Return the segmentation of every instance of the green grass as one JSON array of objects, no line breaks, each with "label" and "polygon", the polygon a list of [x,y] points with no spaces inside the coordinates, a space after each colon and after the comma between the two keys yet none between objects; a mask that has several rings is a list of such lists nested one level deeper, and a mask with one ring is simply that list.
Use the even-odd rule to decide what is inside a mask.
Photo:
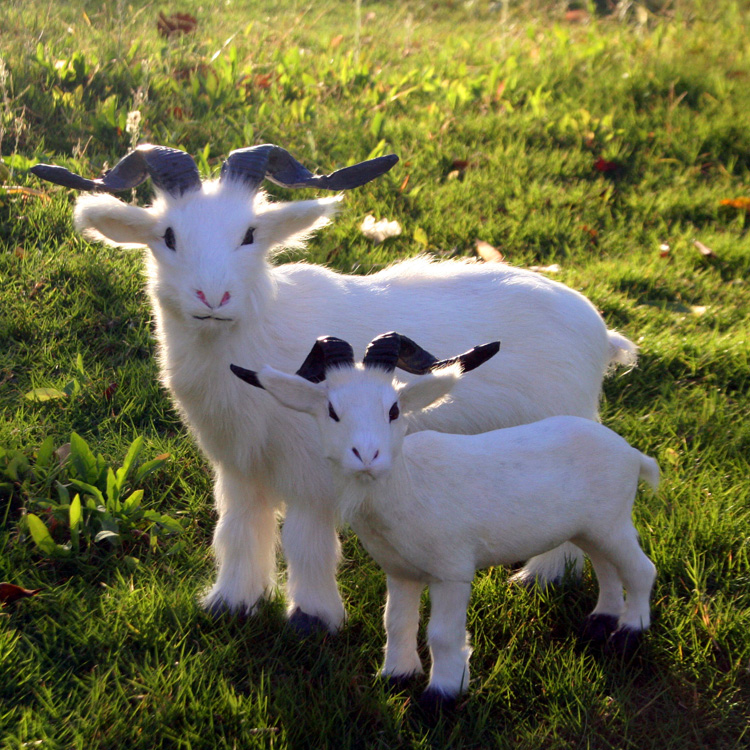
[{"label": "green grass", "polygon": [[[486,3],[365,2],[359,31],[352,2],[232,2],[213,13],[191,0],[164,11],[191,11],[199,20],[195,33],[167,40],[158,37],[153,3],[5,1],[0,15],[0,153],[9,171],[0,177],[0,445],[33,454],[48,435],[61,445],[75,430],[116,466],[135,437],[144,435],[148,459],[168,451],[172,460],[144,482],[145,506],[191,519],[181,548],[166,544],[58,561],[42,557],[18,524],[26,496],[0,504],[0,579],[43,591],[0,612],[0,748],[464,747],[469,748],[738,748],[750,742],[750,466],[750,243],[747,213],[719,201],[750,195],[748,2],[649,2],[647,14],[595,15],[582,25],[565,21],[565,3],[513,2],[505,9]],[[71,231],[72,192],[37,183],[24,172],[35,160],[62,162],[92,176],[128,151],[127,113],[142,113],[140,139],[184,148],[197,156],[203,173],[214,172],[230,149],[267,141],[284,145],[308,165],[323,171],[392,150],[402,159],[390,175],[348,195],[341,217],[310,244],[309,259],[360,273],[426,250],[445,257],[471,255],[477,238],[491,242],[515,265],[561,265],[557,278],[589,295],[607,320],[643,348],[639,369],[608,379],[602,410],[604,422],[660,461],[664,477],[659,495],[641,494],[635,512],[644,547],[660,571],[653,597],[654,624],[641,655],[628,665],[578,646],[575,631],[595,601],[596,585],[588,569],[583,584],[540,593],[507,586],[507,570],[479,573],[468,619],[474,646],[472,688],[455,715],[425,722],[413,704],[420,687],[390,694],[374,677],[382,654],[383,575],[348,533],[340,579],[350,618],[340,636],[301,644],[283,627],[283,604],[276,599],[251,621],[214,622],[200,610],[196,597],[212,577],[210,472],[158,384],[139,253],[87,245]],[[365,213],[400,221],[405,233],[374,249],[357,231]],[[62,388],[76,376],[79,353],[87,376],[76,396],[38,403],[23,397],[34,387]],[[7,191],[8,185],[42,189],[46,197]],[[607,174],[593,168],[599,158],[619,164]],[[697,252],[695,238],[715,252],[711,258]]]}]

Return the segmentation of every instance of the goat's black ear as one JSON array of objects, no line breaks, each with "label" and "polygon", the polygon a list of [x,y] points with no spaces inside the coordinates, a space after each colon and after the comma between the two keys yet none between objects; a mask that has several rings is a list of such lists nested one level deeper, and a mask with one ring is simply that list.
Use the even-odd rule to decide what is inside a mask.
[{"label": "goat's black ear", "polygon": [[230,364],[231,371],[239,378],[253,386],[264,389],[264,387],[257,378],[257,374],[255,371],[249,370],[233,364]]}]

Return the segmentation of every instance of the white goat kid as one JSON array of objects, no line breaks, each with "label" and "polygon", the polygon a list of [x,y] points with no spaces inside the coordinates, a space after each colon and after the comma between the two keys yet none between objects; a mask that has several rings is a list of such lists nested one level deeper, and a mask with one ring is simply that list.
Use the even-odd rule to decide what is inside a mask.
[{"label": "white goat kid", "polygon": [[[413,428],[472,433],[565,413],[596,419],[603,375],[613,363],[633,364],[636,348],[629,340],[608,330],[594,307],[578,292],[533,273],[505,265],[409,260],[370,276],[347,276],[301,262],[273,267],[268,259],[280,247],[301,247],[305,236],[329,222],[341,198],[270,204],[259,186],[265,177],[288,187],[314,186],[340,191],[364,183],[392,167],[397,157],[384,157],[316,178],[280,147],[267,145],[231,152],[217,181],[201,181],[193,159],[185,152],[156,146],[139,146],[99,180],[88,180],[55,166],[39,165],[31,171],[47,180],[93,192],[127,190],[150,176],[158,193],[149,209],[126,204],[109,195],[82,195],[75,208],[75,225],[87,237],[114,245],[148,247],[145,257],[149,294],[154,316],[162,381],[215,470],[218,521],[213,540],[219,576],[203,602],[211,611],[249,611],[275,586],[276,509],[286,508],[282,542],[288,565],[287,591],[292,622],[301,628],[323,625],[333,631],[343,622],[344,612],[335,579],[340,547],[334,525],[334,497],[330,468],[319,447],[315,427],[309,418],[281,408],[265,394],[244,388],[226,366],[237,360],[292,369],[321,330],[335,332],[363,348],[380,329],[399,328],[436,350],[466,350],[473,341],[503,338],[504,352],[473,379],[456,387],[453,403],[414,417]],[[565,572],[565,548],[531,560],[519,577],[553,579]]]},{"label": "white goat kid", "polygon": [[[351,347],[340,339],[319,338],[304,367],[294,376],[266,366],[257,373],[233,365],[234,374],[265,390],[286,407],[313,415],[318,423],[324,453],[334,466],[338,510],[387,574],[388,598],[385,614],[387,641],[383,674],[400,680],[423,670],[416,650],[420,595],[428,584],[432,607],[427,637],[433,662],[426,697],[428,701],[452,699],[468,687],[470,649],[464,621],[475,569],[514,563],[571,540],[590,556],[600,587],[598,603],[587,621],[584,633],[595,641],[609,638],[613,648],[630,651],[649,624],[649,599],[656,569],[640,548],[631,515],[639,477],[656,489],[659,477],[658,465],[603,425],[577,417],[558,416],[534,423],[470,436],[424,431],[406,436],[408,420],[444,399],[467,371],[478,366],[498,352],[499,344],[486,345],[442,363],[399,334],[384,334],[370,343],[362,365],[354,366]],[[429,374],[406,386],[393,381],[394,367]]]}]

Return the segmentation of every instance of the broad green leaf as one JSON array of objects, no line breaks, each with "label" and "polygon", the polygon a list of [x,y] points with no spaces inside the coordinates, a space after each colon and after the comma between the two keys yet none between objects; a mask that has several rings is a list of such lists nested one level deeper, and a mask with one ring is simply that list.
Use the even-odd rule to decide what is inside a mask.
[{"label": "broad green leaf", "polygon": [[79,479],[88,483],[92,483],[97,480],[99,472],[96,458],[83,438],[76,433],[72,431],[70,440],[71,450],[70,457]]},{"label": "broad green leaf", "polygon": [[416,227],[414,231],[413,236],[415,241],[420,244],[426,246],[428,245],[428,239],[425,230],[420,227]]},{"label": "broad green leaf", "polygon": [[82,511],[80,495],[76,494],[69,506],[69,522],[71,531],[76,531],[78,528],[82,520]]},{"label": "broad green leaf", "polygon": [[170,454],[162,454],[156,458],[144,463],[137,471],[134,478],[134,483],[138,484],[145,478],[158,469],[170,458]]},{"label": "broad green leaf", "polygon": [[48,436],[42,443],[38,450],[35,464],[35,468],[39,474],[40,473],[49,467],[52,462],[54,451],[54,440],[52,436]]},{"label": "broad green leaf", "polygon": [[34,388],[30,391],[26,393],[24,397],[29,400],[43,402],[56,399],[67,398],[68,394],[58,389],[50,387],[44,387],[40,388]]},{"label": "broad green leaf", "polygon": [[108,508],[112,511],[119,511],[120,507],[120,489],[115,478],[115,474],[111,468],[108,468],[107,473],[107,487],[106,491]]},{"label": "broad green leaf", "polygon": [[71,484],[84,493],[93,497],[98,504],[106,507],[105,499],[98,487],[76,479],[71,479]]},{"label": "broad green leaf", "polygon": [[139,489],[131,493],[123,502],[123,506],[126,511],[130,511],[133,510],[139,506],[142,500],[144,493],[143,489]]},{"label": "broad green leaf", "polygon": [[45,555],[52,556],[68,556],[70,551],[54,542],[45,524],[37,515],[31,513],[26,515],[26,519],[31,536],[37,546]]},{"label": "broad green leaf", "polygon": [[143,449],[144,441],[143,436],[139,436],[131,443],[122,465],[116,472],[117,488],[121,490],[134,467]]},{"label": "broad green leaf", "polygon": [[117,543],[119,540],[119,533],[106,529],[102,529],[104,530],[99,531],[94,538],[94,542],[96,543],[105,539],[109,539],[113,543]]}]

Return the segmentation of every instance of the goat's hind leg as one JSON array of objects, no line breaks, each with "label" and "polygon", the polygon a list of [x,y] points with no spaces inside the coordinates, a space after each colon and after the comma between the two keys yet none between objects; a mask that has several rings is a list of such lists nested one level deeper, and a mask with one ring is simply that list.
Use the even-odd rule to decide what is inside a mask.
[{"label": "goat's hind leg", "polygon": [[260,600],[273,589],[275,582],[275,557],[278,534],[277,523],[273,503],[260,487],[253,484],[248,478],[237,472],[218,466],[215,488],[216,505],[219,516],[214,535],[213,544],[218,570],[216,582],[204,596],[202,602],[203,607],[216,616],[226,612],[233,614],[252,614]]}]

